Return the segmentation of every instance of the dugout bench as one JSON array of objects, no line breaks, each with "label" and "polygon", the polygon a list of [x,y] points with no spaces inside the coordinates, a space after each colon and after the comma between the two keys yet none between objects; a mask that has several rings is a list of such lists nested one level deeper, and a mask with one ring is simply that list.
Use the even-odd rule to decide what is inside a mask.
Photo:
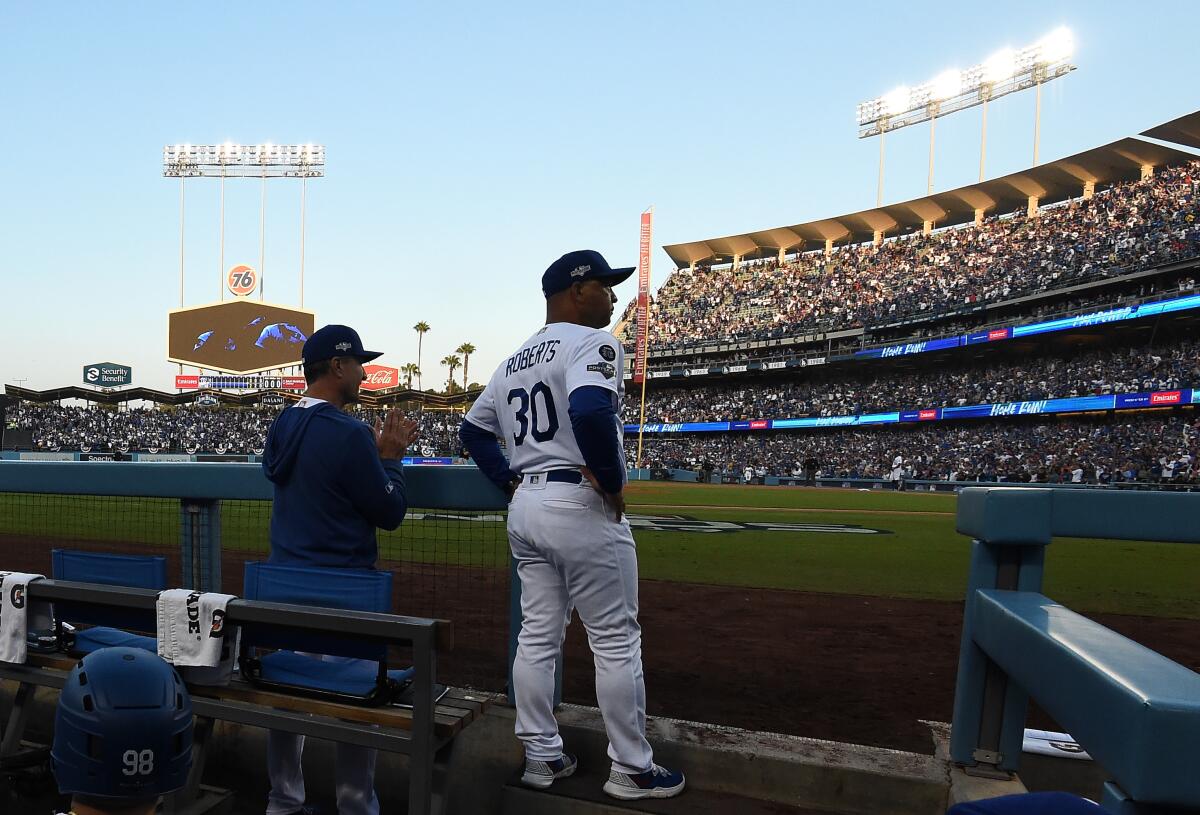
[{"label": "dugout bench", "polygon": [[[168,802],[168,811],[198,813],[197,799],[213,725],[217,719],[409,755],[408,814],[413,815],[439,815],[445,811],[447,770],[456,737],[485,711],[490,700],[483,695],[453,689],[435,702],[436,653],[453,649],[453,628],[449,621],[359,611],[350,616],[340,610],[288,604],[235,599],[226,608],[225,624],[276,628],[322,635],[332,635],[369,644],[410,647],[412,665],[411,708],[393,706],[371,707],[303,697],[259,688],[237,678],[225,686],[189,685],[196,720],[192,771],[187,785]],[[18,753],[37,686],[61,689],[75,660],[63,653],[41,654],[30,651],[26,664],[0,663],[0,679],[18,682],[12,709],[0,742],[0,758]],[[158,591],[58,580],[38,580],[28,584],[27,600],[154,614]]]}]

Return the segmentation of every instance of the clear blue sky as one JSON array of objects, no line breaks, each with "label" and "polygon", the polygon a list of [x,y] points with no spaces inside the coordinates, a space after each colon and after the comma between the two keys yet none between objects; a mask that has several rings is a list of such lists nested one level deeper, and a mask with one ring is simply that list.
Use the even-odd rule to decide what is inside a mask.
[{"label": "clear blue sky", "polygon": [[[169,388],[176,367],[165,361],[166,311],[178,305],[178,184],[161,177],[161,147],[169,142],[320,142],[328,146],[328,177],[309,183],[305,302],[320,322],[349,322],[394,365],[416,360],[415,322],[430,322],[423,357],[426,387],[445,380],[438,361],[465,340],[477,345],[471,379],[480,380],[543,320],[539,274],[562,251],[587,247],[600,249],[615,266],[636,263],[638,215],[648,204],[656,207],[654,282],[657,287],[671,270],[661,245],[837,215],[874,205],[877,142],[855,138],[856,102],[981,60],[1003,46],[1021,47],[1061,24],[1076,32],[1078,72],[1047,87],[1043,100],[1043,161],[1118,139],[1200,107],[1193,2],[1165,3],[1137,12],[1126,2],[1007,2],[1002,4],[606,3],[582,4],[202,3],[7,3],[0,11],[0,304],[0,382],[43,388],[80,383],[81,365],[105,360],[134,365],[135,384]],[[268,300],[295,305],[298,291],[299,184],[279,182],[269,188],[265,281]],[[188,305],[217,298],[217,183],[191,182],[188,194]],[[1031,162],[1033,93],[999,100],[989,111],[989,176],[1020,170]],[[974,182],[978,167],[978,109],[938,122],[937,189]],[[887,201],[924,194],[928,130],[922,125],[888,136]],[[258,184],[228,183],[226,265],[258,262]],[[632,281],[619,290],[623,305],[635,293]]]}]

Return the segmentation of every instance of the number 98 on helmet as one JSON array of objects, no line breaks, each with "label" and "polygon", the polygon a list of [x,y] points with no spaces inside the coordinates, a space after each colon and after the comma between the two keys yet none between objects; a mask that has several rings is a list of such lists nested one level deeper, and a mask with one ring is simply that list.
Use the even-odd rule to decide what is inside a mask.
[{"label": "number 98 on helmet", "polygon": [[193,723],[190,697],[176,670],[152,652],[135,648],[115,647],[98,650],[85,656],[70,672],[58,703],[51,756],[52,770],[61,793],[105,799],[146,800],[184,787],[191,765]]}]

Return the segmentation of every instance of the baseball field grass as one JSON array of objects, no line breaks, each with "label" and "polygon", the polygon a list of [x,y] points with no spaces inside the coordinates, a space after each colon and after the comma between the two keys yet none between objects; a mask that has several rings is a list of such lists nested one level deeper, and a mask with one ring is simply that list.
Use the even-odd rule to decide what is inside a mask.
[{"label": "baseball field grass", "polygon": [[[963,597],[969,558],[969,541],[954,530],[955,495],[777,487],[695,485],[654,482],[629,485],[629,509],[638,544],[641,575],[644,579],[806,591],[955,601]],[[1200,546],[1144,542],[1062,539],[1048,547],[1044,593],[1082,612],[1104,612],[1200,619]],[[172,545],[179,540],[179,503],[173,500],[61,496],[0,495],[0,553],[3,569],[3,548],[22,540],[126,542],[130,545]],[[380,534],[381,555],[387,559],[506,569],[507,551],[501,514],[415,510],[399,532]],[[222,546],[244,552],[267,551],[269,503],[233,500],[222,505]]]}]

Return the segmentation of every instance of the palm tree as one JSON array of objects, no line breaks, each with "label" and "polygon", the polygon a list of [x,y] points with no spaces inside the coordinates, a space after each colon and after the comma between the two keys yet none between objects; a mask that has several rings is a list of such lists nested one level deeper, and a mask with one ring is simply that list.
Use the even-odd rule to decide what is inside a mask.
[{"label": "palm tree", "polygon": [[419,375],[420,370],[417,364],[409,362],[402,366],[400,370],[405,376],[405,383],[407,388],[412,389],[412,380],[414,375]]},{"label": "palm tree", "polygon": [[[421,364],[421,360],[423,339],[423,335],[431,329],[429,325],[426,321],[421,321],[412,327],[418,334],[419,339],[418,346],[418,357],[417,364],[419,370]],[[415,372],[418,380],[418,390],[421,385],[420,371]]]},{"label": "palm tree", "polygon": [[454,373],[455,371],[462,363],[461,359],[456,355],[451,354],[445,357],[441,360],[441,364],[447,366],[449,370],[448,391],[452,390]]},{"label": "palm tree", "polygon": [[477,351],[475,346],[468,342],[465,342],[456,349],[456,354],[462,354],[463,360],[464,382],[462,383],[466,391],[468,378],[469,356]]}]

